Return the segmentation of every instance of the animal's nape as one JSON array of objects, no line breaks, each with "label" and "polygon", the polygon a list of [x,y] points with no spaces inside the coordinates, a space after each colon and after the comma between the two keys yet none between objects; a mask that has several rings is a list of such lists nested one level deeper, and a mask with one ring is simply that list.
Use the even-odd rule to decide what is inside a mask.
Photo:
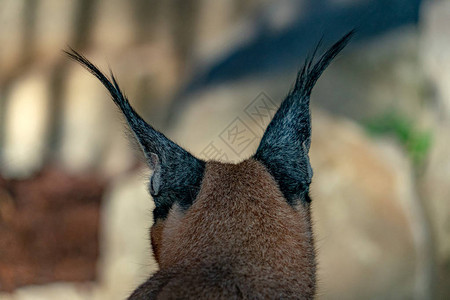
[{"label": "animal's nape", "polygon": [[114,76],[106,77],[94,64],[72,49],[66,53],[100,80],[122,112],[146,155],[149,165],[154,171],[150,180],[149,190],[155,202],[154,223],[151,229],[151,242],[160,270],[131,294],[130,299],[179,298],[198,299],[227,298],[313,298],[315,294],[316,270],[314,243],[310,214],[309,187],[313,173],[309,160],[311,137],[310,95],[313,87],[324,70],[349,41],[355,32],[351,31],[337,42],[316,61],[315,57],[318,47],[299,72],[293,87],[268,126],[254,156],[238,164],[230,164],[215,162],[204,162],[196,158],[149,125],[138,115],[122,92]]}]

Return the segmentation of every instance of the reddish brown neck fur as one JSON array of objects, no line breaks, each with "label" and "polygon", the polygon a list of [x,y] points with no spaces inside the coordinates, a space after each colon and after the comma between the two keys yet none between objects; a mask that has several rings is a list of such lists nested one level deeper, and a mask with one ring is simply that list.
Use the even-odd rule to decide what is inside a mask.
[{"label": "reddish brown neck fur", "polygon": [[284,100],[268,126],[253,157],[238,164],[227,164],[216,162],[206,162],[195,157],[148,124],[138,115],[122,92],[114,76],[109,79],[94,65],[84,57],[73,50],[67,53],[70,57],[79,62],[100,80],[110,93],[114,101],[123,113],[142,149],[153,173],[150,179],[149,190],[155,203],[153,214],[155,222],[151,230],[151,240],[154,253],[161,269],[132,293],[129,299],[224,299],[247,298],[258,299],[313,298],[315,294],[315,279],[316,265],[311,225],[309,188],[313,174],[309,159],[309,150],[311,142],[311,125],[309,103],[312,88],[322,73],[332,60],[346,45],[354,32],[349,32],[314,63],[314,54],[299,72],[293,88]]},{"label": "reddish brown neck fur", "polygon": [[[192,291],[193,286],[202,287],[199,294],[191,294],[207,298],[222,297],[224,292],[223,285],[229,285],[228,296],[241,294],[244,298],[261,297],[300,297],[312,298],[315,291],[315,259],[310,220],[309,205],[299,205],[294,208],[288,204],[273,178],[262,164],[251,158],[237,165],[214,162],[207,162],[204,178],[197,199],[189,210],[184,212],[179,208],[173,208],[165,221],[158,222],[152,229],[152,237],[161,271],[133,294],[135,298],[145,298],[151,290],[155,294],[187,297]],[[216,278],[221,278],[220,284]]]}]

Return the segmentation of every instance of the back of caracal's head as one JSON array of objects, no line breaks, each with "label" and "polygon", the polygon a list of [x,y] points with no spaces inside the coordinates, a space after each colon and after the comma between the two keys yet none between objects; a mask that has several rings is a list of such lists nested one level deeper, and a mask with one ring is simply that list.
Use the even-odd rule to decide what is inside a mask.
[{"label": "back of caracal's head", "polygon": [[195,157],[148,124],[137,114],[121,91],[113,74],[109,79],[84,57],[71,49],[68,55],[80,63],[101,81],[111,94],[116,105],[120,108],[143,151],[149,166],[153,170],[148,188],[155,204],[153,225],[151,229],[151,240],[152,248],[160,270],[134,291],[130,299],[169,299],[292,298],[314,298],[316,269],[315,254],[311,225],[309,188],[313,174],[308,155],[311,138],[311,128],[309,102],[312,88],[326,67],[348,42],[354,32],[349,32],[314,63],[314,54],[299,72],[294,85],[267,128],[256,152],[252,157],[237,164],[224,163],[213,161],[205,162]]}]

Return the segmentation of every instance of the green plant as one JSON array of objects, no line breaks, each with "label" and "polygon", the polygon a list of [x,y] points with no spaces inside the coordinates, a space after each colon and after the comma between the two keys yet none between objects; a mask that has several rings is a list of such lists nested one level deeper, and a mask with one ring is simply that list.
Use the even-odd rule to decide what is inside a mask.
[{"label": "green plant", "polygon": [[428,154],[432,141],[432,136],[430,131],[425,131],[418,129],[414,122],[401,114],[394,111],[392,112],[388,112],[365,123],[365,127],[369,133],[369,134],[377,136],[382,135],[393,135],[404,147],[412,161],[416,166],[421,164]]}]

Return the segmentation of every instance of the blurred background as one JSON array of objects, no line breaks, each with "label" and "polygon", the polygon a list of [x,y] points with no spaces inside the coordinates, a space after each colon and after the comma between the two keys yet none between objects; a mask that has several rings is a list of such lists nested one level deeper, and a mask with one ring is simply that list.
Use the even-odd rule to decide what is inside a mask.
[{"label": "blurred background", "polygon": [[[152,201],[145,188],[148,174],[138,151],[126,137],[124,121],[97,80],[62,54],[61,50],[70,46],[84,54],[104,70],[112,69],[138,112],[155,127],[199,157],[229,161],[239,161],[251,155],[256,148],[264,128],[294,82],[296,72],[322,38],[321,52],[354,27],[358,29],[356,37],[324,74],[313,91],[312,102],[313,127],[311,157],[314,174],[312,189],[313,209],[319,264],[319,299],[450,299],[450,1],[392,0],[215,0],[156,0],[0,0],[0,299],[123,299],[157,267],[151,255],[148,231],[152,221]],[[230,140],[227,131],[241,127],[245,144]]]}]

